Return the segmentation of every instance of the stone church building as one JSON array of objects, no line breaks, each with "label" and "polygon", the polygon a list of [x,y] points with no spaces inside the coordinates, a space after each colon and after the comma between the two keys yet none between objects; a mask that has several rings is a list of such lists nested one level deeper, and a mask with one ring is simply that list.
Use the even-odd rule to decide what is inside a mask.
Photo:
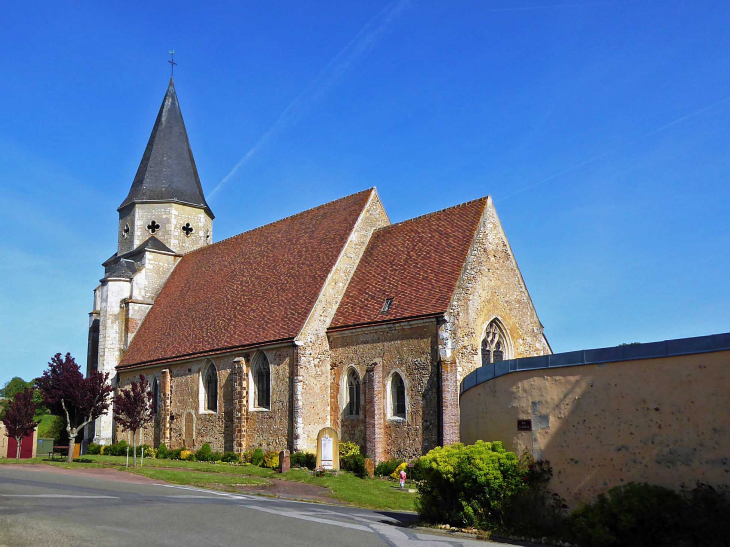
[{"label": "stone church building", "polygon": [[[94,293],[94,308],[90,315],[88,367],[109,373],[115,386],[122,388],[143,373],[153,385],[155,420],[142,434],[141,443],[196,449],[208,442],[215,451],[249,449],[315,451],[317,432],[326,425],[337,429],[342,439],[356,441],[376,462],[392,457],[413,458],[436,446],[459,441],[459,384],[466,374],[492,361],[552,353],[490,196],[392,225],[374,187],[217,242],[212,243],[213,214],[205,199],[171,79],[129,194],[119,207],[118,251],[103,264],[106,273]],[[116,430],[108,414],[87,430],[87,439],[104,445],[127,436]]]}]

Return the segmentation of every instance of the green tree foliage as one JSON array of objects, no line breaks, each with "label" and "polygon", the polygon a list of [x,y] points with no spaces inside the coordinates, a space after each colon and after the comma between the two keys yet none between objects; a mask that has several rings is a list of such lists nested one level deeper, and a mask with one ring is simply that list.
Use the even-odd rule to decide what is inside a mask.
[{"label": "green tree foliage", "polygon": [[431,522],[444,522],[458,526],[486,526],[491,522],[499,522],[504,503],[515,493],[525,487],[525,481],[516,454],[504,450],[501,442],[490,442],[478,441],[473,445],[466,446],[460,443],[432,450],[422,458],[424,480],[419,486],[420,499],[417,504],[418,513],[423,520]]}]

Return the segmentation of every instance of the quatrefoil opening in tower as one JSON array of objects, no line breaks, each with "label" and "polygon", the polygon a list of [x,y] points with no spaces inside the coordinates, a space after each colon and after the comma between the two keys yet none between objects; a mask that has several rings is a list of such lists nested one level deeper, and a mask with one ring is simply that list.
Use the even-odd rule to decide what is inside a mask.
[{"label": "quatrefoil opening in tower", "polygon": [[194,229],[190,224],[189,222],[187,223],[181,227],[182,231],[185,233],[186,237],[188,237],[193,233]]},{"label": "quatrefoil opening in tower", "polygon": [[161,226],[155,220],[151,220],[151,222],[146,227],[148,231],[152,234],[154,234],[159,230]]}]

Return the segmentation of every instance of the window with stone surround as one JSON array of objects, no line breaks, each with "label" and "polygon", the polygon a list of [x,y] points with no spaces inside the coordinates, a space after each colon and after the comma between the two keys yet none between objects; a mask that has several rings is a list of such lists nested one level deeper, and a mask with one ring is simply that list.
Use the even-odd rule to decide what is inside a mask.
[{"label": "window with stone surround", "polygon": [[252,375],[254,391],[253,395],[254,409],[266,410],[270,409],[270,387],[271,381],[269,360],[264,352],[258,352],[254,357],[252,367]]},{"label": "window with stone surround", "polygon": [[481,348],[481,356],[482,366],[496,362],[512,358],[511,351],[511,344],[506,330],[499,319],[495,318],[488,324],[482,339]]},{"label": "window with stone surround", "polygon": [[146,227],[148,231],[152,234],[154,234],[160,229],[161,225],[154,220],[151,220],[149,224]]},{"label": "window with stone surround", "polygon": [[406,388],[404,380],[400,373],[396,371],[392,373],[389,379],[387,389],[387,403],[388,419],[403,420],[406,418]]},{"label": "window with stone surround", "polygon": [[359,416],[361,409],[361,385],[360,378],[357,372],[354,368],[351,368],[347,374],[346,389],[346,399],[345,414],[348,416]]},{"label": "window with stone surround", "polygon": [[203,369],[201,376],[201,410],[204,412],[210,412],[215,413],[218,409],[218,375],[216,365],[210,360]]}]

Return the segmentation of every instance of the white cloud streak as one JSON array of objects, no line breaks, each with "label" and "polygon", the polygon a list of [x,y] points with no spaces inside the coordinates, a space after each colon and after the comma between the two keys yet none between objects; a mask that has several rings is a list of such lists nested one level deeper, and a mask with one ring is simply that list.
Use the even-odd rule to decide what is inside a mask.
[{"label": "white cloud streak", "polygon": [[297,124],[326,93],[340,80],[352,65],[371,50],[393,22],[403,11],[412,0],[393,0],[366,23],[350,42],[325,66],[316,78],[299,93],[258,141],[217,185],[209,195],[209,199],[213,199],[223,186],[234,177],[236,173],[280,133]]},{"label": "white cloud streak", "polygon": [[543,184],[595,162],[607,156],[617,152],[631,144],[654,135],[689,119],[730,101],[730,96],[701,108],[650,131],[637,137],[625,141],[619,145],[605,152],[590,158],[552,175],[528,185],[495,201],[500,202],[510,198],[527,190]]}]

